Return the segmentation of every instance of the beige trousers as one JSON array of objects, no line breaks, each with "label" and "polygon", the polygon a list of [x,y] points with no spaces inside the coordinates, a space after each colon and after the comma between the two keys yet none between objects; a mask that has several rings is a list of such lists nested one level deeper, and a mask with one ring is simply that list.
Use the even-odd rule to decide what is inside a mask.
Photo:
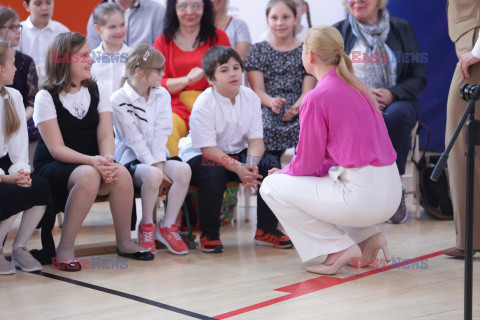
[{"label": "beige trousers", "polygon": [[[465,227],[466,205],[466,180],[467,176],[466,172],[467,168],[465,126],[460,133],[457,140],[450,153],[448,163],[450,189],[451,193],[454,212],[454,217],[456,229],[456,247],[462,250],[465,248]],[[470,78],[466,79],[462,77],[459,66],[457,65],[451,84],[448,98],[447,109],[447,117],[445,141],[448,144],[466,108],[468,103],[460,98],[460,88],[462,84],[466,83],[478,85],[480,78],[480,62],[469,67]],[[480,150],[477,146],[476,151],[475,178],[475,192],[474,197],[475,201],[474,216],[473,249],[480,249]],[[478,28],[471,30],[465,34],[455,43],[457,56],[459,57],[463,54],[472,50],[478,36]],[[477,102],[476,113],[476,119],[480,119],[480,103]]]}]

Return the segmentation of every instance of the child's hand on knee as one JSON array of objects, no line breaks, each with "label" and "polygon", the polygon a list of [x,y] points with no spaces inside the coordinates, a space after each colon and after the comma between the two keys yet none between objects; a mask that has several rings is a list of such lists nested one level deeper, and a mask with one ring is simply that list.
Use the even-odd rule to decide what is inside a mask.
[{"label": "child's hand on knee", "polygon": [[116,176],[117,171],[118,173],[118,168],[111,164],[109,160],[108,160],[104,157],[98,155],[93,157],[92,156],[92,160],[91,165],[99,172],[101,176],[103,181],[106,183],[113,183]]},{"label": "child's hand on knee", "polygon": [[30,187],[32,182],[30,175],[30,172],[26,172],[22,169],[13,175],[13,176],[15,180],[15,184],[18,186],[26,188]]},{"label": "child's hand on knee", "polygon": [[164,172],[163,175],[163,179],[159,188],[159,193],[160,195],[164,195],[168,194],[169,190],[173,183],[173,182]]}]

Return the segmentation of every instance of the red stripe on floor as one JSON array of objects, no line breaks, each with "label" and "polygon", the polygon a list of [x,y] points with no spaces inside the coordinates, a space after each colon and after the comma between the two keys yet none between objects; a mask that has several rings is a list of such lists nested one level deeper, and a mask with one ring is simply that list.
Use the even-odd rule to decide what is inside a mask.
[{"label": "red stripe on floor", "polygon": [[225,319],[275,304],[308,294],[341,284],[349,282],[376,274],[393,269],[409,265],[415,262],[432,258],[441,255],[444,250],[442,250],[412,259],[385,266],[356,275],[344,278],[339,278],[328,276],[322,276],[280,288],[274,290],[289,293],[289,294],[236,310],[215,316],[214,319]]}]

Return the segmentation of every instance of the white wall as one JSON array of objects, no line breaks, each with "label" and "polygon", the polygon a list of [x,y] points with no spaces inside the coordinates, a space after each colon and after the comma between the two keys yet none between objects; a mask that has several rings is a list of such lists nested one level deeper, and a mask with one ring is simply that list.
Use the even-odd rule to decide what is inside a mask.
[{"label": "white wall", "polygon": [[[261,35],[267,28],[266,24],[265,9],[269,0],[230,0],[229,10],[229,14],[238,17],[246,22],[249,27],[253,42],[258,42]],[[308,0],[310,7],[312,23],[314,25],[318,25],[323,24],[330,25],[345,18],[345,12],[342,4],[342,0]],[[156,0],[165,5],[166,0]],[[307,25],[306,19],[304,17],[302,24]]]}]

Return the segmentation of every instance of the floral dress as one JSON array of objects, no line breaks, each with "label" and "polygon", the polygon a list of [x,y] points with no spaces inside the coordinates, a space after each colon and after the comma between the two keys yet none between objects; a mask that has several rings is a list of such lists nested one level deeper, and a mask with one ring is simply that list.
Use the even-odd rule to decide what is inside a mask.
[{"label": "floral dress", "polygon": [[286,99],[286,103],[282,106],[279,114],[275,114],[269,107],[262,106],[262,119],[263,123],[265,148],[269,151],[278,151],[287,149],[293,147],[298,143],[299,131],[299,119],[297,115],[292,121],[286,122],[282,120],[285,113],[298,99],[302,92],[303,79],[307,74],[302,63],[302,50],[303,44],[296,48],[290,51],[279,51],[270,46],[268,42],[264,41],[253,45],[249,51],[245,61],[245,67],[247,71],[263,71],[265,88],[267,94],[273,97],[281,97]]}]

